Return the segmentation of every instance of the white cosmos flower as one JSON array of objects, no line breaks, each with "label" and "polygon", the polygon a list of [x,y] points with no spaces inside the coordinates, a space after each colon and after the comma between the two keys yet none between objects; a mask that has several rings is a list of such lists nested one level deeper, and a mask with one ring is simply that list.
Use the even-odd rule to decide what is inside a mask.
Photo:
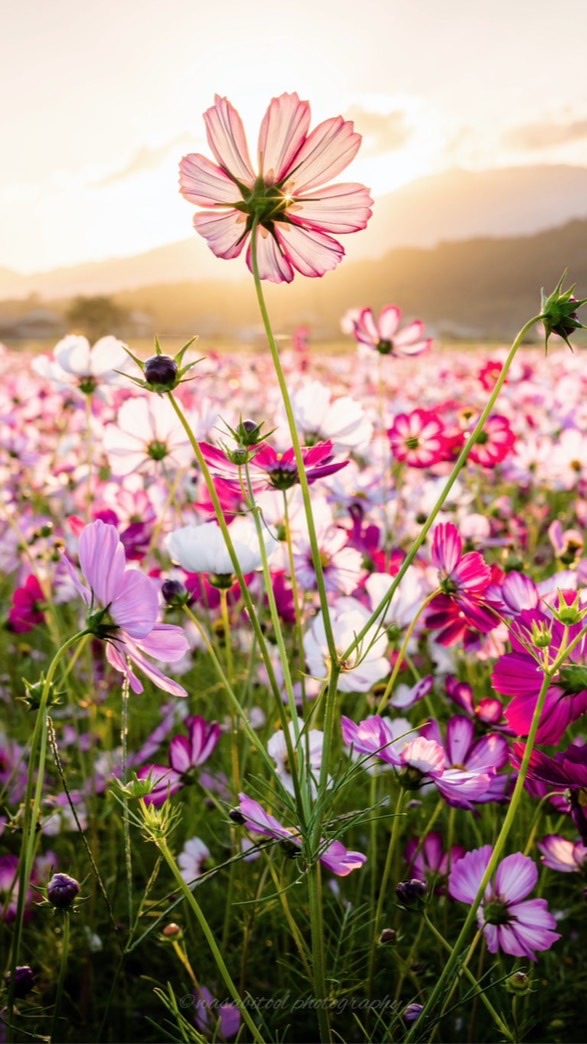
[{"label": "white cosmos flower", "polygon": [[349,396],[333,399],[330,388],[314,379],[295,391],[292,397],[292,404],[297,425],[306,437],[306,443],[309,436],[318,441],[332,440],[335,453],[369,445],[373,431],[373,426],[360,403]]},{"label": "white cosmos flower", "polygon": [[131,358],[127,355],[123,342],[113,336],[102,337],[92,347],[85,336],[77,335],[66,335],[54,348],[52,357],[43,356],[33,361],[33,367],[40,376],[52,380],[62,388],[77,388],[83,392],[90,393],[104,384],[120,384],[124,382],[124,376],[116,371],[126,371],[131,364]]},{"label": "white cosmos flower", "polygon": [[177,861],[180,868],[181,875],[186,882],[190,884],[200,876],[203,870],[204,865],[210,858],[210,854],[209,850],[203,841],[199,837],[194,837],[186,841],[182,851],[178,856]]},{"label": "white cosmos flower", "polygon": [[[298,763],[303,758],[307,760],[312,778],[312,792],[316,792],[316,784],[320,771],[323,749],[323,731],[312,729],[304,731],[304,721],[298,717],[299,744],[296,744],[296,732],[293,721],[289,723],[289,730],[293,749]],[[272,735],[267,744],[267,750],[270,756],[275,762],[278,775],[285,788],[290,794],[294,794],[293,780],[285,736],[282,729]]]},{"label": "white cosmos flower", "polygon": [[148,397],[134,397],[125,401],[118,412],[117,423],[108,425],[104,433],[104,447],[108,455],[114,473],[118,476],[127,475],[146,466],[152,468],[160,462],[173,468],[187,467],[193,457],[193,449],[168,400],[150,394]]},{"label": "white cosmos flower", "polygon": [[[338,681],[338,689],[342,692],[367,692],[376,683],[389,674],[390,665],[386,655],[387,635],[372,625],[358,646],[345,663]],[[336,649],[339,656],[343,655],[365,625],[371,614],[363,604],[351,597],[341,597],[329,611]],[[323,617],[321,611],[314,619],[310,629],[304,637],[304,646],[309,673],[316,678],[327,677],[329,656]]]},{"label": "white cosmos flower", "polygon": [[[193,573],[204,572],[222,576],[234,574],[233,565],[221,530],[217,522],[213,521],[197,525],[188,525],[175,530],[167,537],[167,548],[172,559],[188,572]],[[230,534],[241,569],[244,574],[249,573],[261,567],[262,556],[255,526],[251,519],[238,515],[230,525]],[[267,553],[270,557],[279,545],[267,530],[263,528],[263,536]]]}]

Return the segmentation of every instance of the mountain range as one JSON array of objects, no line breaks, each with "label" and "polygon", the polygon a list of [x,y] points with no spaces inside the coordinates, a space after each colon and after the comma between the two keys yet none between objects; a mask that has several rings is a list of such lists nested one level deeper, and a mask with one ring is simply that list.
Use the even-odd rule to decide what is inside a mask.
[{"label": "mountain range", "polygon": [[[361,233],[343,237],[348,261],[383,259],[392,250],[407,247],[432,248],[443,242],[452,242],[479,237],[506,237],[526,235],[562,225],[575,218],[587,217],[587,168],[559,165],[510,168],[471,172],[456,170],[421,178],[376,200],[368,227]],[[26,297],[34,293],[45,300],[81,295],[112,293],[158,284],[211,280],[234,283],[248,279],[242,260],[231,263],[219,261],[212,253],[203,239],[194,233],[188,238],[137,255],[84,263],[26,275],[0,267],[0,300]]]}]

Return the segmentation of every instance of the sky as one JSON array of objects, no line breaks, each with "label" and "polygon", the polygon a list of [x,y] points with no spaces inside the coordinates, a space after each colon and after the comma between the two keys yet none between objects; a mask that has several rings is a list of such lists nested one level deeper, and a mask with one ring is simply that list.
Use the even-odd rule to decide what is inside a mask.
[{"label": "sky", "polygon": [[209,155],[202,116],[217,94],[228,97],[242,115],[253,157],[260,122],[270,98],[291,90],[312,103],[312,124],[342,113],[363,136],[361,151],[340,180],[362,181],[376,197],[418,177],[454,168],[472,169],[552,163],[587,166],[587,80],[584,53],[587,7],[584,0],[566,0],[558,16],[550,0],[295,0],[225,0],[217,4],[194,0],[0,0],[0,105],[3,147],[0,168],[0,266],[26,273],[92,260],[130,255],[190,236],[193,209],[177,192],[179,158],[192,151]]}]

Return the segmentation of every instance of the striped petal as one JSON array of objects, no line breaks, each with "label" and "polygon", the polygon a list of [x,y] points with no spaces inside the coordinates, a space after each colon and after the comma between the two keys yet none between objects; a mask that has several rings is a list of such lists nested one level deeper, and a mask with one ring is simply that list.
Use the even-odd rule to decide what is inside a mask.
[{"label": "striped petal", "polygon": [[260,128],[258,151],[259,155],[259,169],[266,182],[279,182],[290,166],[306,138],[310,121],[310,107],[308,102],[301,102],[297,93],[290,94],[284,93],[280,97],[272,99]]},{"label": "striped petal", "polygon": [[367,189],[357,183],[338,184],[320,190],[318,199],[298,199],[288,210],[288,215],[294,222],[323,231],[339,234],[345,234],[365,228],[372,213],[370,207],[373,201]]},{"label": "striped petal", "polygon": [[311,277],[321,276],[336,267],[343,257],[345,252],[340,243],[320,231],[301,227],[295,224],[278,223],[276,227],[276,235],[282,250],[293,267],[302,274]]},{"label": "striped petal", "polygon": [[210,248],[216,256],[225,259],[231,259],[239,256],[242,250],[248,234],[246,228],[246,217],[239,211],[233,209],[223,212],[199,212],[194,216],[193,223],[196,231],[206,239]]},{"label": "striped petal", "polygon": [[294,165],[288,175],[286,187],[291,190],[295,187],[295,195],[304,194],[313,187],[322,185],[337,175],[352,161],[360,145],[361,135],[355,132],[353,123],[339,116],[326,120],[315,128],[307,138],[295,159]]},{"label": "striped petal", "polygon": [[218,166],[200,154],[189,154],[180,161],[180,192],[186,200],[194,204],[203,206],[226,205],[233,205],[240,200],[241,195],[234,181]]},{"label": "striped petal", "polygon": [[248,148],[241,118],[236,110],[227,99],[216,95],[214,105],[203,114],[207,129],[208,142],[220,166],[244,184],[253,185],[255,178],[248,152]]}]

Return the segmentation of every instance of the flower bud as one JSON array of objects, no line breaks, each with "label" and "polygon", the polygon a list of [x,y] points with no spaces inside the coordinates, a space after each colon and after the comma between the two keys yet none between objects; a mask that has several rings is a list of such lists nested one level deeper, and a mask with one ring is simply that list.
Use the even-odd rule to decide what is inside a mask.
[{"label": "flower bud", "polygon": [[180,926],[173,922],[171,922],[164,927],[162,931],[162,935],[167,939],[174,941],[178,941],[182,936],[183,932]]},{"label": "flower bud", "polygon": [[397,933],[394,929],[390,928],[384,928],[381,932],[378,941],[380,945],[389,945],[395,943],[397,939]]},{"label": "flower bud", "polygon": [[[35,976],[30,966],[26,965],[16,967],[15,971],[14,988],[14,996],[17,998],[23,998],[33,989],[35,982]],[[12,981],[11,972],[7,972],[4,977],[5,983],[9,989]]]},{"label": "flower bud", "polygon": [[410,879],[412,880],[400,882],[396,886],[396,894],[400,902],[407,907],[412,907],[421,904],[425,899],[427,891],[427,885],[422,881],[418,879]]},{"label": "flower bud", "polygon": [[177,386],[178,380],[178,367],[176,361],[170,357],[162,354],[158,354],[147,359],[144,366],[144,372],[145,380],[152,390],[160,392],[173,390]]},{"label": "flower bud", "polygon": [[173,607],[180,607],[186,604],[189,599],[189,594],[184,584],[178,580],[168,579],[163,582],[161,589],[162,596],[167,605]]},{"label": "flower bud", "polygon": [[246,822],[246,818],[241,811],[237,808],[233,808],[227,813],[232,822],[238,825],[242,825]]},{"label": "flower bud", "polygon": [[79,893],[80,889],[79,883],[72,877],[64,873],[55,873],[47,885],[47,897],[50,903],[57,908],[62,909],[69,908]]},{"label": "flower bud", "polygon": [[407,1024],[415,1022],[419,1017],[423,1009],[423,1005],[418,1003],[412,1003],[407,1006],[402,1013],[402,1017]]},{"label": "flower bud", "polygon": [[517,995],[526,995],[532,991],[532,982],[527,974],[521,971],[516,971],[505,980],[505,988],[509,993]]}]

